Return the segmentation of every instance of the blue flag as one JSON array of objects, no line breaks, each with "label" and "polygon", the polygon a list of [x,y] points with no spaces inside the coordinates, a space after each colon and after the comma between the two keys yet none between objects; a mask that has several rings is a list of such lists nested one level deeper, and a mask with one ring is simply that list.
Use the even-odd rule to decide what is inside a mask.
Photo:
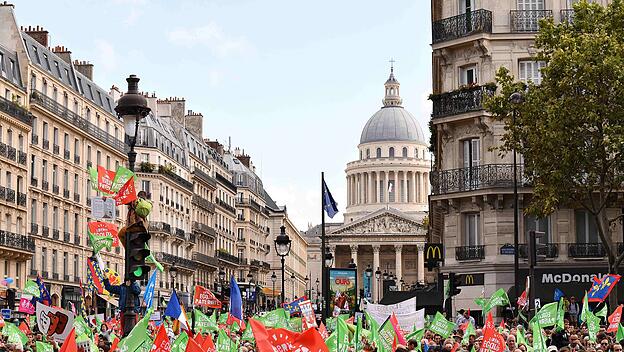
[{"label": "blue flag", "polygon": [[557,302],[563,297],[564,297],[564,295],[563,291],[558,288],[556,288],[554,292],[554,301]]},{"label": "blue flag", "polygon": [[40,293],[40,297],[38,298],[33,296],[33,299],[31,300],[31,304],[36,305],[37,300],[38,301],[45,305],[51,305],[51,297],[49,292],[40,276],[38,275],[36,279],[36,282],[39,288]]},{"label": "blue flag", "polygon": [[286,309],[291,313],[289,314],[294,315],[296,313],[301,313],[301,309],[299,305],[299,304],[307,299],[305,296],[303,296],[289,303],[284,303],[284,309]]},{"label": "blue flag", "polygon": [[322,185],[323,183],[323,196],[322,194],[323,202],[323,208],[326,212],[329,217],[332,218],[338,213],[337,203],[336,203],[323,178]]},{"label": "blue flag", "polygon": [[154,293],[154,290],[156,282],[156,278],[157,270],[154,270],[149,280],[145,290],[144,297],[144,301],[146,305],[146,309],[149,309],[152,305]]},{"label": "blue flag", "polygon": [[242,321],[243,320],[242,307],[242,298],[240,290],[235,279],[232,274],[230,281],[230,314],[235,317]]},{"label": "blue flag", "polygon": [[165,317],[168,316],[178,320],[182,313],[182,309],[181,307],[175,290],[173,290],[171,297],[168,303],[165,311],[164,314]]}]

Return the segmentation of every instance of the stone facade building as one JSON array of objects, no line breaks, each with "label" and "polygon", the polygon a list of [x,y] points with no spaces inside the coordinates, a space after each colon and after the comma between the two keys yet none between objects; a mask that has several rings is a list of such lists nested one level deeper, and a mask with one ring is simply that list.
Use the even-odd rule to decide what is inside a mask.
[{"label": "stone facade building", "polygon": [[[435,242],[441,241],[445,248],[445,262],[441,272],[478,276],[483,284],[466,286],[454,300],[456,307],[478,311],[473,299],[483,294],[487,297],[500,287],[513,293],[514,276],[513,255],[502,255],[501,246],[513,244],[514,223],[512,154],[502,155],[492,148],[499,146],[504,131],[502,123],[493,120],[483,109],[483,98],[494,93],[495,73],[499,67],[506,67],[519,80],[541,83],[540,67],[545,64],[532,59],[536,52],[534,38],[541,18],[553,17],[556,22],[574,20],[570,1],[558,0],[521,0],[507,1],[481,0],[433,0],[432,5],[432,69],[433,79],[432,148],[435,155],[435,165],[431,175],[431,231]],[[559,209],[547,218],[539,219],[521,214],[531,198],[531,188],[522,182],[522,157],[518,156],[520,256],[521,260],[520,281],[523,288],[527,270],[526,259],[527,254],[526,237],[529,230],[538,230],[546,233],[546,262],[540,263],[538,278],[575,272],[581,274],[605,272],[604,253],[593,222],[586,212],[580,209]],[[562,288],[566,294],[579,296],[586,287],[578,282],[558,283],[539,279],[537,283],[538,296],[552,298],[555,287]],[[621,237],[622,227],[618,224],[614,234]],[[621,209],[609,209],[610,215],[620,214]],[[605,5],[607,1],[594,1]]]}]

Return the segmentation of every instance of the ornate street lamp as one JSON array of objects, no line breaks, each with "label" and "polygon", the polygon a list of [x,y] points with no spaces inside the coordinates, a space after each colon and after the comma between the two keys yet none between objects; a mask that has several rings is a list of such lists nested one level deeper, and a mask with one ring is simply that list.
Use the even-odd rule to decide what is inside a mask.
[{"label": "ornate street lamp", "polygon": [[275,290],[275,284],[277,277],[274,271],[273,272],[271,276],[271,279],[273,287],[272,288],[272,292],[274,308],[276,308]]},{"label": "ornate street lamp", "polygon": [[380,281],[382,273],[380,270],[379,266],[375,272],[375,274],[377,289],[377,302],[379,301],[380,297],[380,293],[381,283]]},{"label": "ornate street lamp", "polygon": [[[306,292],[306,296],[312,296],[311,295],[311,288],[308,288],[308,285],[310,281],[310,279],[307,274],[304,279],[305,283]],[[308,297],[309,300],[310,297]]]},{"label": "ornate street lamp", "polygon": [[[147,100],[139,91],[138,86],[139,78],[135,75],[130,75],[126,80],[128,84],[128,88],[126,92],[118,101],[115,110],[118,116],[123,119],[126,134],[129,147],[128,158],[128,167],[130,171],[134,171],[136,156],[136,152],[134,149],[137,139],[138,128],[140,120],[149,114],[151,110],[147,104]],[[123,317],[123,337],[128,335],[136,323],[136,317],[134,303],[135,294],[131,293],[126,295],[126,299]],[[135,281],[130,268],[131,259],[130,254],[132,250],[126,246],[125,255],[125,277],[124,284],[129,281],[130,285],[125,287],[127,291],[132,292],[131,288]],[[128,219],[134,211],[133,205],[128,206]],[[133,224],[126,224],[129,226]]]},{"label": "ornate street lamp", "polygon": [[294,271],[291,275],[290,279],[291,279],[293,291],[293,299],[294,301],[295,293],[295,285],[296,277],[294,273]]},{"label": "ornate street lamp", "polygon": [[221,295],[222,301],[225,297],[224,284],[226,274],[223,267],[220,267],[218,274],[220,287],[221,289]]},{"label": "ornate street lamp", "polygon": [[280,228],[280,233],[274,241],[275,245],[275,249],[278,256],[280,256],[281,264],[281,276],[282,286],[281,299],[281,303],[283,303],[285,298],[284,286],[285,280],[285,257],[289,254],[291,247],[291,240],[287,234],[286,235],[285,226],[282,225]]}]

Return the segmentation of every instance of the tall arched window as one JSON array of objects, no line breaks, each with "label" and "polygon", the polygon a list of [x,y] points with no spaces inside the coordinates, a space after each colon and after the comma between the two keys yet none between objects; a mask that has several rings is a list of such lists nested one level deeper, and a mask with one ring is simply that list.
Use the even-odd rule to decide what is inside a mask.
[{"label": "tall arched window", "polygon": [[381,148],[377,148],[376,152],[376,156],[377,158],[381,158]]},{"label": "tall arched window", "polygon": [[408,156],[408,151],[406,147],[403,147],[402,152],[402,156],[405,158],[409,157]]},{"label": "tall arched window", "polygon": [[369,159],[370,157],[370,149],[366,149],[366,158]]},{"label": "tall arched window", "polygon": [[418,152],[419,153],[417,148],[415,148],[414,151],[414,157],[416,158],[420,157],[419,156]]},{"label": "tall arched window", "polygon": [[390,147],[389,150],[389,157],[391,157],[391,158],[395,156],[395,152],[394,147]]},{"label": "tall arched window", "polygon": [[359,154],[359,159],[362,160],[363,159],[362,155],[362,151],[360,149]]}]

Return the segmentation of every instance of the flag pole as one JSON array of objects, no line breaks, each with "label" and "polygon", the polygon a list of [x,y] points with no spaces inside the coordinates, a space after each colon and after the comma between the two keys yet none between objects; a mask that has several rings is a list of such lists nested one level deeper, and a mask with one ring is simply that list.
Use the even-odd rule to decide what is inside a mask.
[{"label": "flag pole", "polygon": [[324,324],[326,322],[327,314],[327,307],[326,303],[327,299],[327,276],[325,264],[326,251],[325,238],[325,221],[324,198],[324,172],[321,172],[321,237],[321,263],[322,271],[321,269],[322,283],[322,299],[321,303],[322,307],[321,312],[321,320]]}]

